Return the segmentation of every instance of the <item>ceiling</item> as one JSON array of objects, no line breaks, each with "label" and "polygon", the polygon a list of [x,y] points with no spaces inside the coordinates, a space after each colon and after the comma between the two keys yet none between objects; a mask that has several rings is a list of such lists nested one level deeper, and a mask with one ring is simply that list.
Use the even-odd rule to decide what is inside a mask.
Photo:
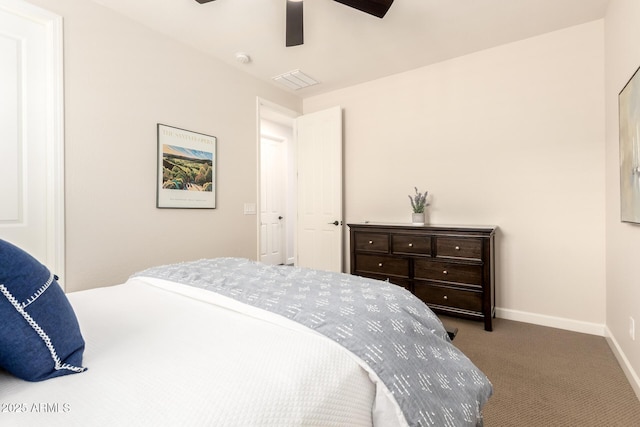
[{"label": "ceiling", "polygon": [[[330,91],[552,31],[602,18],[609,0],[396,0],[384,18],[380,19],[331,0],[305,0],[304,5],[304,45],[285,48],[285,0],[218,0],[202,5],[194,0],[93,0],[93,1],[204,52],[244,72],[283,88],[272,78],[297,68],[320,83],[294,92],[302,98]],[[252,60],[245,64],[238,62],[234,56],[239,52],[246,52]]]}]

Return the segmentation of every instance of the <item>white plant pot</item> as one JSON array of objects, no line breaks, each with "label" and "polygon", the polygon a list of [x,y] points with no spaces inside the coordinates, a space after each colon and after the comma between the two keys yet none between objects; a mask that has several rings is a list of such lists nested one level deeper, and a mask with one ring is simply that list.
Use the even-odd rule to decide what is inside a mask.
[{"label": "white plant pot", "polygon": [[424,225],[425,223],[425,213],[412,213],[412,224],[417,225]]}]

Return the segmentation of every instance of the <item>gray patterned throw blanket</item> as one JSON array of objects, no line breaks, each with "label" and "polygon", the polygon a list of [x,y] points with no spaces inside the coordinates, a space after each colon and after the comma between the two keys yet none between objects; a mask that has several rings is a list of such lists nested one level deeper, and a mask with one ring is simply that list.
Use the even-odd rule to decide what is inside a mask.
[{"label": "gray patterned throw blanket", "polygon": [[151,268],[133,275],[163,279],[209,290],[293,320],[336,341],[368,364],[394,396],[410,426],[432,426],[445,427],[482,425],[481,409],[492,394],[492,385],[483,373],[461,352],[451,343],[440,321],[425,304],[403,288],[389,283],[350,275],[285,266],[270,266],[239,258],[217,258]]}]

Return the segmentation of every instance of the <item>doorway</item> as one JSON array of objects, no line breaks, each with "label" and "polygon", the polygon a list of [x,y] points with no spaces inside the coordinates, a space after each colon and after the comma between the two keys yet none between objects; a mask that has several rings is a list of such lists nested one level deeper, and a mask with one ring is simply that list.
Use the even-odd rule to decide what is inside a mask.
[{"label": "doorway", "polygon": [[[341,272],[343,268],[343,234],[344,230],[342,200],[343,189],[342,172],[343,168],[342,125],[342,109],[338,106],[304,115],[299,114],[258,98],[258,206],[258,260],[268,263],[288,264],[321,270]],[[286,165],[271,167],[265,161],[272,156],[275,143],[283,143],[286,152],[277,163]],[[269,208],[270,193],[278,191],[285,196],[280,211]],[[271,258],[269,250],[273,253],[283,252],[285,261],[280,256]],[[272,181],[281,183],[269,186]],[[284,174],[274,178],[277,173]],[[283,241],[279,247],[280,237]],[[283,211],[284,215],[277,213]]]}]

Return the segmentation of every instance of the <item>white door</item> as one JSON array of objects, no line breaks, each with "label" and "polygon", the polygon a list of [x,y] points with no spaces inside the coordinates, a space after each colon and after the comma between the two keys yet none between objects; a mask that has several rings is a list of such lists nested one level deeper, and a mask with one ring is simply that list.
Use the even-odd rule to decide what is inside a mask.
[{"label": "white door", "polygon": [[260,239],[260,261],[269,264],[285,264],[285,258],[285,217],[285,198],[284,191],[286,187],[286,150],[285,141],[262,135],[260,149]]},{"label": "white door", "polygon": [[0,0],[0,158],[2,162],[0,169],[0,237],[26,250],[61,277],[64,269],[63,189],[62,86],[62,23],[60,17],[19,0]]},{"label": "white door", "polygon": [[340,107],[333,108],[298,117],[296,121],[297,161],[297,203],[298,209],[297,234],[297,266],[339,272],[342,271],[343,226],[342,199],[343,195],[342,150],[342,111]]}]

